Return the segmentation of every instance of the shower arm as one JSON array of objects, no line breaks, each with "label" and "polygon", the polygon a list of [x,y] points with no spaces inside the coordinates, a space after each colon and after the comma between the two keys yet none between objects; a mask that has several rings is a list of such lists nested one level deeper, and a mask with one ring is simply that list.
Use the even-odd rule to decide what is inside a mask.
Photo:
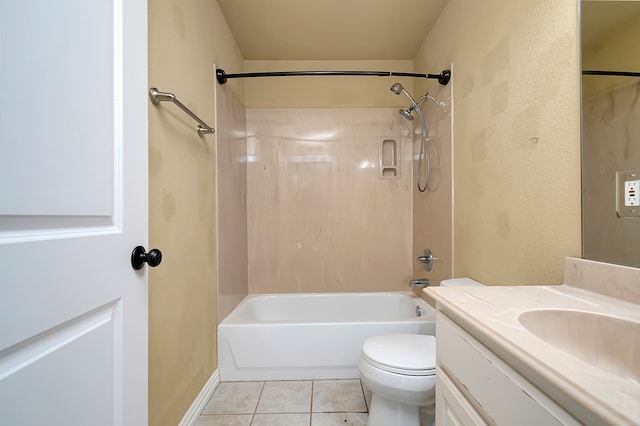
[{"label": "shower arm", "polygon": [[445,104],[443,103],[445,102],[440,102],[428,93],[426,93],[426,94],[417,99],[415,102],[418,105],[426,100],[430,100],[437,104],[440,108],[443,108]]}]

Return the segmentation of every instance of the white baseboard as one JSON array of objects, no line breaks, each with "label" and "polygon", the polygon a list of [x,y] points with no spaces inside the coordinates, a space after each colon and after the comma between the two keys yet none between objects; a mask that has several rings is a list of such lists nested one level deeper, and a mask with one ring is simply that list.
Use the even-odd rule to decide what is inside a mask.
[{"label": "white baseboard", "polygon": [[194,426],[203,409],[220,382],[220,376],[219,371],[217,368],[207,381],[183,417],[178,426]]}]

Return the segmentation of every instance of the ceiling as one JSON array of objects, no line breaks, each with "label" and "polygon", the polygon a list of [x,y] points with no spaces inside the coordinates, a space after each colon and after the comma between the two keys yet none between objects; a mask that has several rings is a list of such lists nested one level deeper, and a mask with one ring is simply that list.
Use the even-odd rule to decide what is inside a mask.
[{"label": "ceiling", "polygon": [[432,26],[449,0],[217,0],[245,60],[413,60]]}]

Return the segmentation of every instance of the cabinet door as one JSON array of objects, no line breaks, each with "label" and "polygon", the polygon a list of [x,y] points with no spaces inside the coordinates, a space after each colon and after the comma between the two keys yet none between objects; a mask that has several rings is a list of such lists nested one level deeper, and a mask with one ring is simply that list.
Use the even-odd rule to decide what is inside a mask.
[{"label": "cabinet door", "polygon": [[441,426],[456,426],[487,425],[484,421],[454,384],[445,372],[437,367],[436,372],[436,425]]},{"label": "cabinet door", "polygon": [[580,424],[568,413],[485,346],[439,311],[437,318],[437,364],[441,371],[445,372],[467,399],[473,401],[478,413],[491,424],[527,426],[569,426],[576,426]]}]

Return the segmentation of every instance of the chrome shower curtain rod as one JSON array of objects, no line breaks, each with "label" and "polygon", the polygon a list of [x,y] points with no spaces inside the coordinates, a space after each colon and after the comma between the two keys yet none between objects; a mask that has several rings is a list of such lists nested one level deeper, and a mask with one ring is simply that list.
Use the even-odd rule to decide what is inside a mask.
[{"label": "chrome shower curtain rod", "polygon": [[581,71],[583,75],[594,75],[617,76],[623,76],[636,77],[640,77],[640,72],[636,72],[616,71],[604,71],[590,70]]},{"label": "chrome shower curtain rod", "polygon": [[389,76],[414,77],[432,79],[437,79],[441,85],[447,85],[451,77],[451,70],[444,70],[439,74],[425,74],[401,72],[379,71],[293,71],[271,72],[238,73],[234,74],[228,74],[222,69],[217,68],[216,71],[217,80],[219,84],[225,84],[228,79],[239,78],[268,77],[293,76]]}]

